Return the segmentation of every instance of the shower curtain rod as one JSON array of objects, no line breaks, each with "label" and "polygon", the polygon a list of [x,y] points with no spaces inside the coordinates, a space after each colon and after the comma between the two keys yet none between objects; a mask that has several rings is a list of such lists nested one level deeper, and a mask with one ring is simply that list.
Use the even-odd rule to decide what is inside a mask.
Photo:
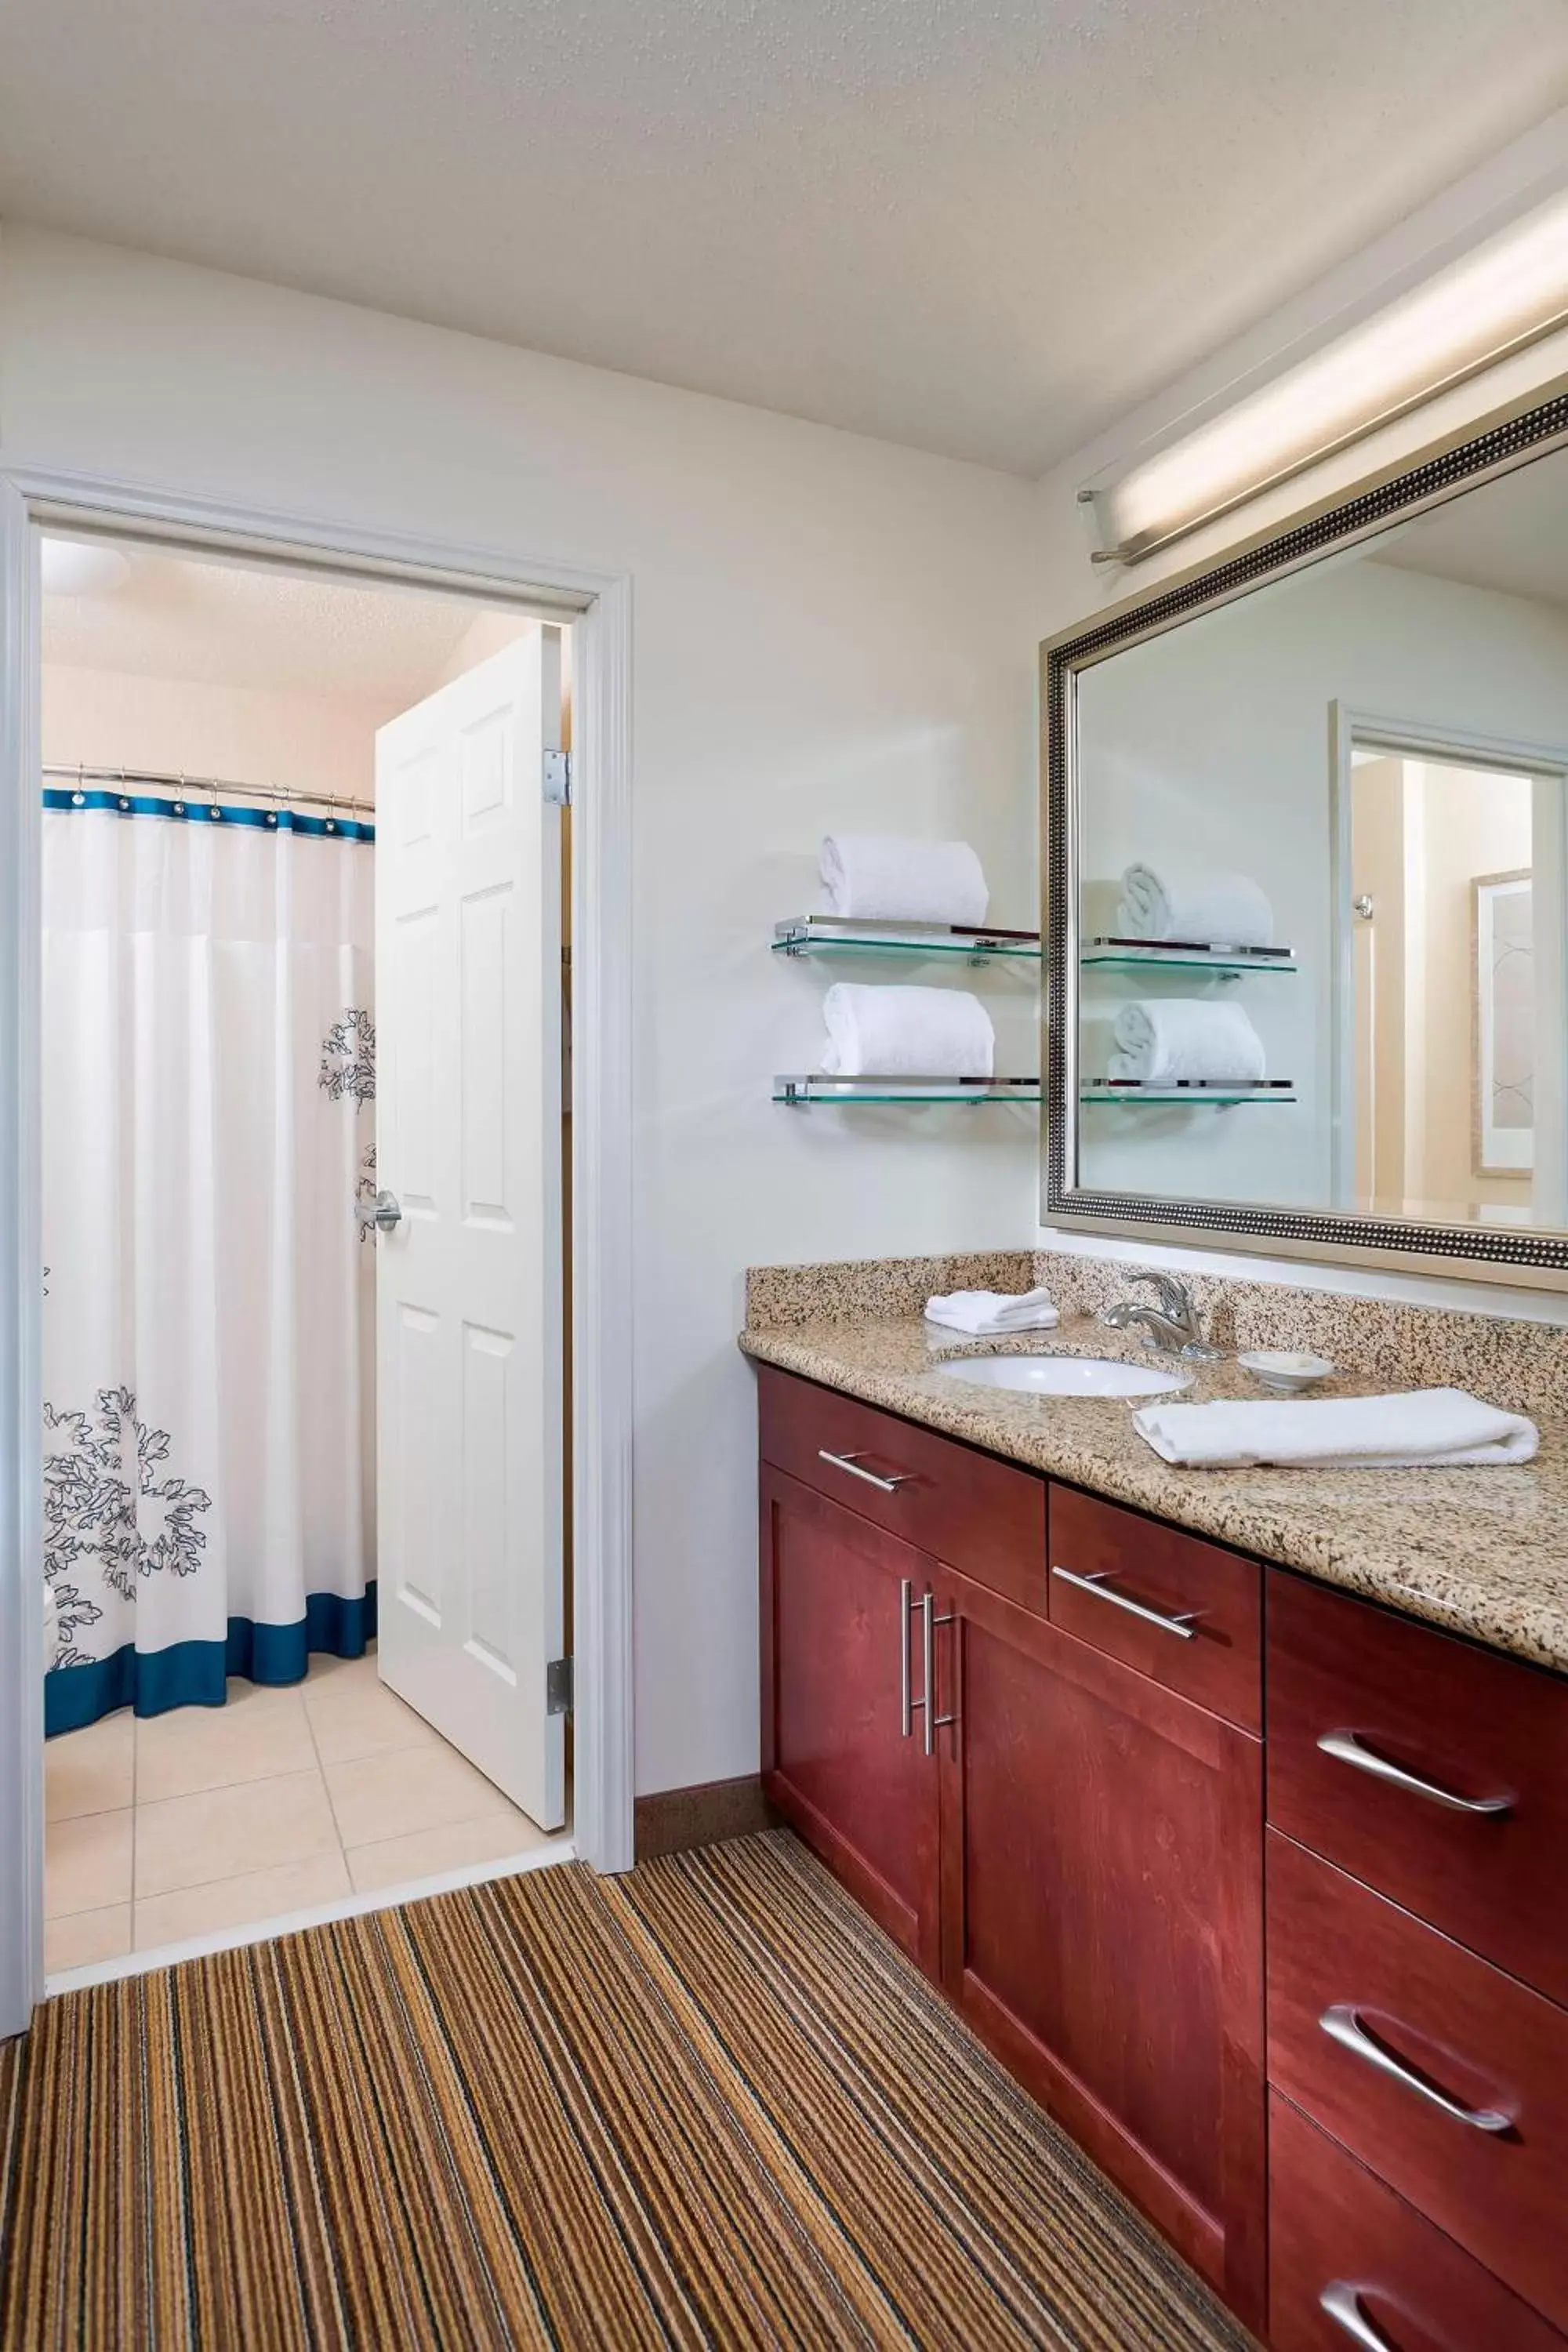
[{"label": "shower curtain rod", "polygon": [[46,764],[42,771],[45,780],[81,786],[93,785],[121,789],[145,787],[170,791],[184,796],[205,795],[211,799],[243,799],[272,804],[321,808],[333,813],[374,819],[374,803],[345,795],[332,795],[248,784],[214,777],[115,767]]}]

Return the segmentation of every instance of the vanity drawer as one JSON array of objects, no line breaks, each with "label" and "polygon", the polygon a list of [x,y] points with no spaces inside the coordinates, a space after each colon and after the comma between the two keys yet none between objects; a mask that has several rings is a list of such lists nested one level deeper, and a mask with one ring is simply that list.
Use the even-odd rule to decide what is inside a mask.
[{"label": "vanity drawer", "polygon": [[1047,1500],[1049,1616],[1061,1628],[1250,1732],[1260,1729],[1261,1571],[1258,1564],[1149,1517],[1052,1481]]},{"label": "vanity drawer", "polygon": [[851,1398],[765,1366],[760,1379],[762,1459],[977,1580],[1040,1614],[1046,1614],[1045,1567],[1046,1482],[1038,1476]]},{"label": "vanity drawer", "polygon": [[[1568,2234],[1563,2226],[1563,2182],[1568,2178],[1568,2013],[1270,1829],[1266,1839],[1268,2082],[1502,2281],[1560,2326],[1568,2326]],[[1493,2128],[1475,2117],[1510,2119]]]},{"label": "vanity drawer", "polygon": [[[1274,2352],[1341,2352],[1375,2341],[1403,2352],[1563,2352],[1566,2340],[1496,2278],[1285,2100],[1272,2094],[1269,2102],[1269,2340]],[[1357,2337],[1352,2329],[1357,2316],[1378,2334]]]},{"label": "vanity drawer", "polygon": [[[1557,2000],[1568,2000],[1568,1685],[1554,1676],[1276,1570],[1268,1576],[1268,1805],[1270,1822]],[[1367,1760],[1394,1766],[1406,1779],[1383,1777],[1365,1769]],[[1465,1810],[1506,1800],[1506,1811]]]}]

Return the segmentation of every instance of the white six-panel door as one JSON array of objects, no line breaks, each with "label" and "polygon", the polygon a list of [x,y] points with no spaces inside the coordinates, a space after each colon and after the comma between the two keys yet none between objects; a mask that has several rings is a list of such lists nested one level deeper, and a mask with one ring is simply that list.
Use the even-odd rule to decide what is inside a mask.
[{"label": "white six-panel door", "polygon": [[378,731],[376,745],[377,1183],[395,1196],[402,1217],[376,1236],[380,1676],[544,1829],[564,1822],[564,1723],[546,1711],[546,1667],[563,1647],[563,1405],[561,1042],[560,811],[543,799],[543,751],[560,745],[560,632],[543,625]]}]

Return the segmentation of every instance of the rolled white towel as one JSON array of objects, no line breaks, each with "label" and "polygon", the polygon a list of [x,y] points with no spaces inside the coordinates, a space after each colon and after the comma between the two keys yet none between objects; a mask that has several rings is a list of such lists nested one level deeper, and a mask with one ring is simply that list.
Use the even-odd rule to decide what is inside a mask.
[{"label": "rolled white towel", "polygon": [[994,1030],[984,1005],[971,992],[933,987],[838,983],[828,988],[822,1004],[829,1041],[822,1057],[825,1075],[990,1078],[994,1067]]},{"label": "rolled white towel", "polygon": [[1266,1076],[1266,1051],[1250,1019],[1241,1005],[1224,1000],[1153,998],[1131,1001],[1120,1009],[1113,1026],[1115,1051],[1109,1059],[1110,1078],[1170,1084],[1182,1079],[1259,1084]]},{"label": "rolled white towel", "polygon": [[1220,874],[1184,878],[1137,862],[1122,874],[1122,899],[1118,910],[1118,926],[1122,936],[1152,940],[1180,940],[1189,944],[1260,948],[1274,944],[1274,915],[1269,900],[1257,882],[1240,874]]},{"label": "rolled white towel", "polygon": [[1058,1310],[1044,1287],[1018,1295],[983,1290],[932,1296],[924,1309],[927,1319],[974,1336],[993,1336],[1029,1329],[1052,1328],[1059,1319]]},{"label": "rolled white towel", "polygon": [[824,838],[819,870],[835,914],[844,919],[916,921],[973,927],[984,924],[990,895],[976,851],[964,842],[936,843],[905,837],[840,835]]},{"label": "rolled white towel", "polygon": [[1539,1433],[1530,1419],[1492,1407],[1459,1389],[1441,1388],[1363,1398],[1144,1406],[1131,1417],[1139,1434],[1167,1462],[1189,1467],[1336,1466],[1367,1468],[1488,1466],[1527,1463],[1538,1450]]}]

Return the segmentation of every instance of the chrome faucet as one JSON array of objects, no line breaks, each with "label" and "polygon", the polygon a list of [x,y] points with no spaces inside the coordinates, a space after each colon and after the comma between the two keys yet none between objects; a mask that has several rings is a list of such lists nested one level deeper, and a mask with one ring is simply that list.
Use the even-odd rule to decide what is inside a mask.
[{"label": "chrome faucet", "polygon": [[1152,1270],[1130,1276],[1129,1281],[1150,1285],[1156,1293],[1158,1305],[1123,1299],[1106,1309],[1100,1319],[1108,1327],[1121,1330],[1140,1328],[1156,1349],[1198,1360],[1215,1360],[1225,1352],[1205,1340],[1197,1309],[1186,1286],[1173,1277]]}]

